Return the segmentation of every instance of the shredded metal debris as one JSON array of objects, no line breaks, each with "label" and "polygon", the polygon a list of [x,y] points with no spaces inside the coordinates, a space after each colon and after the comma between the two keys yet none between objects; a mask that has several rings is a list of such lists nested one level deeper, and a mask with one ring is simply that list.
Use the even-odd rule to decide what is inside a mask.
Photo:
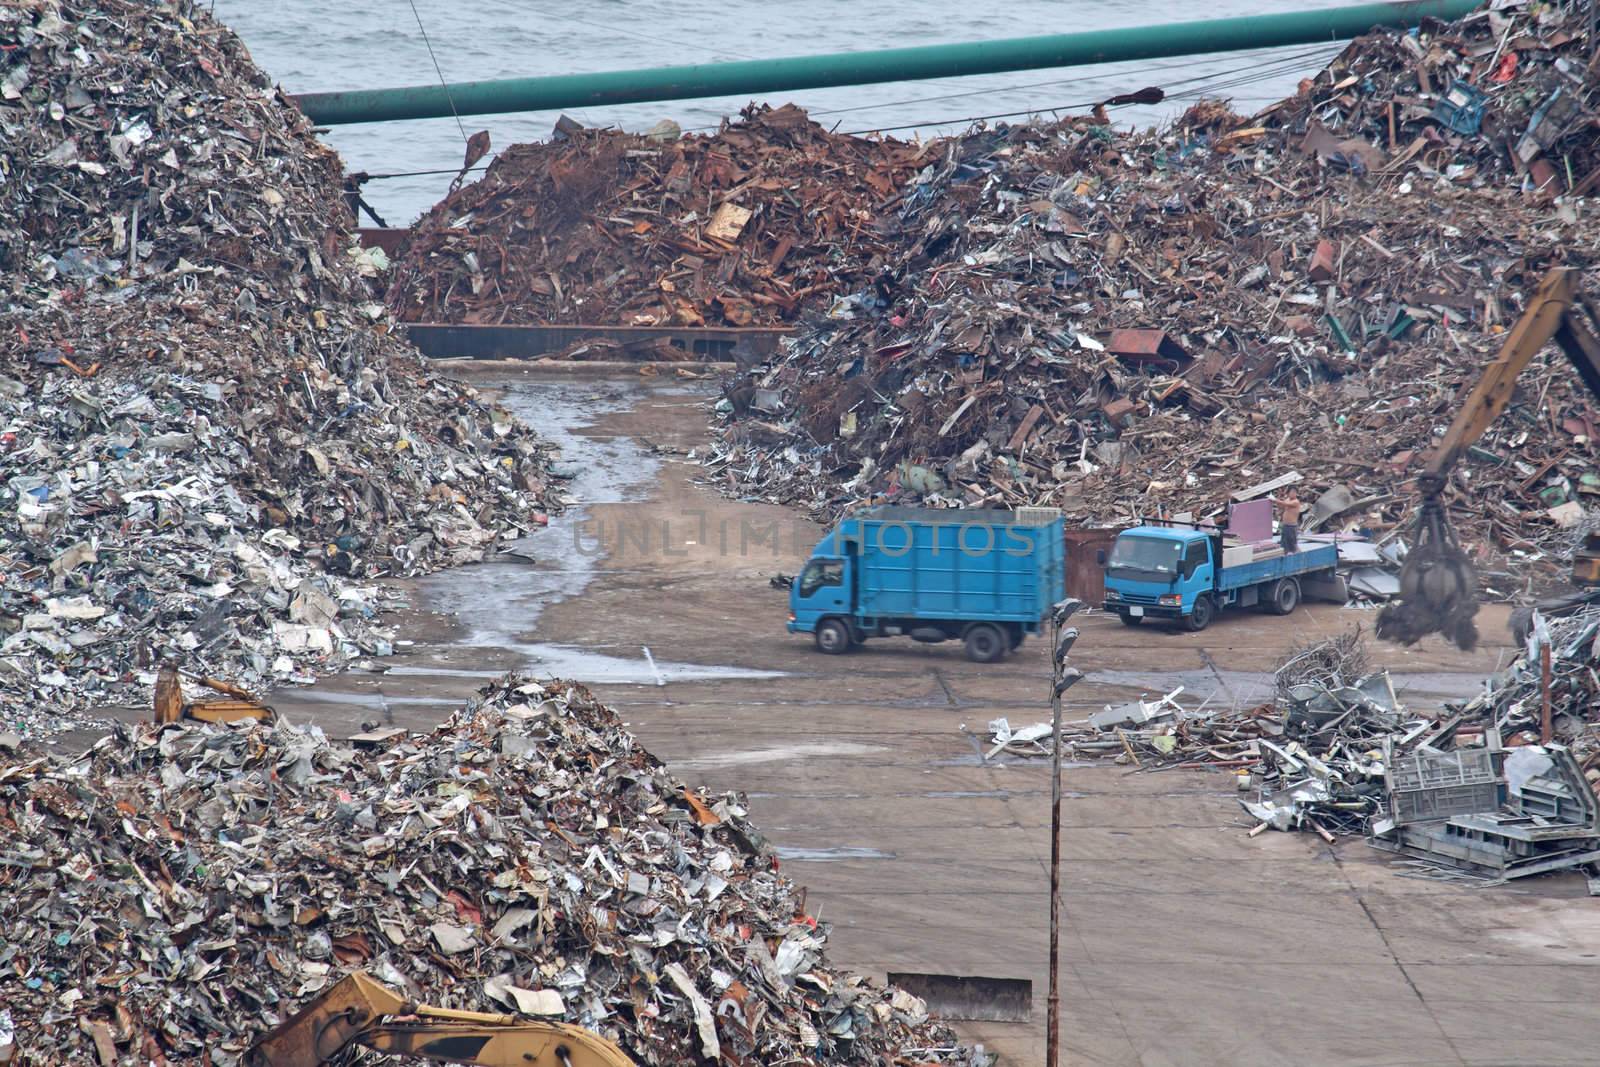
[{"label": "shredded metal debris", "polygon": [[831,300],[837,291],[869,284],[880,258],[888,252],[875,221],[883,207],[907,195],[908,184],[934,149],[929,145],[833,134],[791,104],[775,108],[753,105],[713,135],[680,135],[674,126],[642,135],[583,128],[564,118],[550,142],[516,145],[501,154],[481,179],[454,192],[420,221],[401,253],[387,299],[404,321],[474,323],[578,323],[641,326],[746,326],[784,324]]},{"label": "shredded metal debris", "polygon": [[640,1064],[989,1064],[985,1053],[960,1046],[913,995],[831,969],[823,958],[827,929],[809,914],[737,795],[703,796],[671,776],[583,686],[507,676],[434,731],[353,747],[330,740],[315,725],[244,723],[232,727],[185,723],[118,730],[76,761],[46,757],[0,766],[0,907],[11,920],[0,936],[0,994],[25,1062],[93,1062],[101,1034],[115,1054],[146,1062],[235,1064],[251,1042],[346,973],[358,969],[424,1003],[565,1019],[606,1035]]},{"label": "shredded metal debris", "polygon": [[[1260,830],[1308,830],[1332,842],[1337,834],[1365,834],[1373,844],[1466,878],[1500,880],[1569,869],[1600,869],[1600,606],[1589,604],[1555,620],[1533,613],[1526,648],[1506,669],[1487,679],[1478,697],[1448,705],[1437,717],[1414,713],[1399,700],[1387,671],[1370,672],[1359,631],[1293,651],[1277,672],[1275,698],[1248,710],[1181,703],[1182,690],[1106,710],[1063,728],[1067,755],[1111,759],[1143,769],[1227,769],[1237,774],[1243,808]],[[994,743],[986,757],[1048,755],[1050,731],[1046,723],[1017,728],[1000,718],[988,725]]]},{"label": "shredded metal debris", "polygon": [[74,724],[98,704],[146,704],[159,654],[172,652],[198,671],[258,689],[311,677],[390,650],[392,636],[377,619],[391,599],[374,581],[476,558],[499,541],[532,529],[556,496],[543,449],[530,432],[468,388],[440,379],[389,333],[387,314],[365,277],[379,268],[347,229],[339,161],[250,59],[241,42],[196,5],[107,0],[49,0],[0,8],[0,371],[0,728],[36,735]]},{"label": "shredded metal debris", "polygon": [[[1593,265],[1597,222],[1585,201],[1550,192],[1584,193],[1600,179],[1600,143],[1583,96],[1595,84],[1586,14],[1544,5],[1500,5],[1458,23],[1361,38],[1298,96],[1248,119],[1207,101],[1158,134],[1125,134],[1092,119],[978,130],[947,141],[883,224],[893,252],[872,285],[845,289],[826,313],[806,320],[781,355],[743,374],[722,404],[721,446],[705,459],[722,489],[831,515],[861,499],[977,506],[1059,505],[1072,525],[1115,527],[1152,514],[1218,517],[1241,490],[1267,492],[1290,471],[1302,474],[1310,529],[1362,533],[1380,549],[1409,538],[1415,494],[1406,490],[1465,382],[1477,376],[1548,264]],[[1594,408],[1568,367],[1537,359],[1510,411],[1471,452],[1445,493],[1452,520],[1490,593],[1522,594],[1528,577],[1561,568],[1564,533],[1599,490]],[[1480,123],[1465,131],[1442,125],[1437,109],[1469,79],[1490,78]],[[1352,588],[1380,601],[1399,592],[1392,574],[1377,565],[1357,575]],[[1517,58],[1505,80],[1484,66],[1491,53]],[[742,411],[732,397],[759,391],[773,399]]]}]

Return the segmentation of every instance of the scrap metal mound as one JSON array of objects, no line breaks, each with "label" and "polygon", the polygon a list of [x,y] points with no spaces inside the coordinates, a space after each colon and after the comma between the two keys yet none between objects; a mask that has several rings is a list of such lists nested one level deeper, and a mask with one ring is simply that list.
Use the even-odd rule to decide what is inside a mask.
[{"label": "scrap metal mound", "polygon": [[887,250],[875,226],[882,205],[896,201],[931,150],[925,145],[831,134],[795,106],[752,106],[713,135],[652,136],[563,125],[552,142],[514,145],[499,156],[481,179],[454,192],[419,221],[401,256],[387,297],[397,316],[407,321],[685,326],[771,326],[792,322],[806,308],[826,305],[837,292],[867,284]]},{"label": "scrap metal mound", "polygon": [[97,703],[147,701],[154,653],[175,649],[193,669],[255,687],[336,668],[355,655],[386,651],[373,592],[353,581],[382,573],[411,574],[473,557],[523,526],[549,495],[538,441],[467,388],[438,379],[393,336],[368,279],[383,263],[352,243],[336,155],[317,142],[306,119],[272,87],[236,37],[195,4],[99,0],[46,0],[0,6],[0,561],[0,729],[50,730]]},{"label": "scrap metal mound", "polygon": [[[1272,695],[1251,708],[1182,696],[1183,690],[1114,707],[1063,725],[1064,752],[1074,758],[1101,758],[1148,769],[1227,769],[1238,777],[1241,807],[1256,821],[1250,837],[1269,829],[1313,831],[1332,844],[1336,835],[1365,835],[1373,846],[1408,857],[1396,866],[1401,874],[1457,881],[1503,881],[1573,869],[1600,877],[1600,676],[1600,608],[1593,602],[1567,605],[1561,617],[1530,613],[1526,645],[1503,670],[1483,680],[1475,696],[1430,715],[1403,703],[1387,670],[1373,670],[1359,630],[1295,648],[1277,670]],[[995,744],[988,754],[1049,755],[1049,723],[1015,728],[1000,718],[988,724]]]},{"label": "scrap metal mound", "polygon": [[828,967],[823,952],[827,929],[810,917],[736,795],[703,798],[670,775],[581,685],[507,676],[433,732],[361,749],[329,741],[317,727],[177,725],[120,730],[76,761],[47,758],[0,768],[0,832],[6,840],[0,902],[9,925],[0,945],[0,1059],[11,1042],[25,1062],[95,1062],[112,1062],[237,1064],[251,1042],[347,972],[361,969],[424,1003],[481,1011],[534,1011],[606,1034],[640,1064],[982,1064],[986,1059],[928,1020],[921,1000]]},{"label": "scrap metal mound", "polygon": [[1319,74],[1303,82],[1299,94],[1258,114],[1261,123],[1296,137],[1303,148],[1334,168],[1357,171],[1392,169],[1395,156],[1447,175],[1451,181],[1475,185],[1512,183],[1543,202],[1564,194],[1589,195],[1600,183],[1600,141],[1595,135],[1590,102],[1596,81],[1586,11],[1520,4],[1489,6],[1453,23],[1426,18],[1417,33],[1389,29],[1357,38]]},{"label": "scrap metal mound", "polygon": [[[1232,493],[1297,472],[1308,500],[1334,488],[1344,503],[1330,524],[1379,536],[1408,527],[1416,496],[1410,480],[1547,265],[1594,266],[1600,226],[1583,202],[1548,203],[1548,191],[1478,161],[1503,156],[1530,86],[1555,78],[1600,84],[1566,60],[1590,54],[1582,15],[1544,8],[1502,12],[1428,34],[1436,97],[1449,76],[1466,77],[1485,61],[1486,25],[1516,43],[1524,79],[1497,91],[1498,124],[1468,136],[1399,108],[1395,138],[1379,137],[1365,116],[1408,84],[1380,77],[1362,49],[1395,47],[1387,36],[1362,39],[1301,96],[1249,120],[1207,101],[1156,135],[1125,135],[1091,120],[975,131],[949,142],[882,226],[895,251],[873,281],[804,321],[784,353],[727,384],[720,448],[707,460],[725,489],[830,515],[863,498],[995,506],[1055,504],[1074,522],[1106,526],[1157,513],[1218,514]],[[1596,408],[1565,362],[1546,353],[1523,376],[1517,400],[1471,453],[1444,496],[1453,522],[1487,582],[1513,593],[1501,565],[1562,564],[1551,545],[1596,490]],[[1566,119],[1551,147],[1577,162],[1600,155],[1594,124],[1582,115]],[[1345,115],[1337,138],[1315,124]]]}]

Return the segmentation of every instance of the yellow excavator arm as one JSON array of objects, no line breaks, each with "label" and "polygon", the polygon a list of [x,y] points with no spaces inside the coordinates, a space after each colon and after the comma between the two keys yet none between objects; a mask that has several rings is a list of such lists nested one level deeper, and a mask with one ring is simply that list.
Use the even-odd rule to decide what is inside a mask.
[{"label": "yellow excavator arm", "polygon": [[511,1015],[471,1012],[413,1004],[366,974],[357,972],[346,977],[251,1047],[244,1060],[248,1067],[318,1067],[331,1063],[352,1046],[433,1062],[479,1064],[494,1067],[636,1067],[614,1043],[582,1028],[560,1023],[530,1022]]},{"label": "yellow excavator arm", "polygon": [[[272,708],[262,704],[248,691],[224,681],[183,671],[169,662],[159,668],[154,691],[154,721],[157,725],[176,722],[184,719],[212,723],[229,723],[247,720],[271,721],[275,714]],[[180,675],[219,693],[224,697],[190,702],[184,700]]]},{"label": "yellow excavator arm", "polygon": [[1577,271],[1562,267],[1550,270],[1542,280],[1519,319],[1507,335],[1495,360],[1490,363],[1465,401],[1425,468],[1424,480],[1444,481],[1462,453],[1482,435],[1512,400],[1517,378],[1542,348],[1555,338],[1593,394],[1600,397],[1600,341],[1572,311],[1577,298]]},{"label": "yellow excavator arm", "polygon": [[[1519,375],[1546,344],[1555,339],[1593,396],[1600,397],[1600,339],[1574,308],[1580,302],[1598,322],[1597,308],[1579,292],[1577,270],[1559,266],[1548,271],[1492,361],[1462,405],[1417,481],[1421,496],[1415,544],[1406,557],[1400,576],[1400,598],[1379,613],[1376,629],[1379,638],[1411,645],[1429,633],[1442,632],[1463,649],[1473,649],[1478,635],[1473,620],[1477,609],[1475,572],[1447,520],[1441,498],[1451,472],[1461,455],[1477,441],[1511,401]],[[1600,544],[1574,559],[1574,578],[1582,584],[1600,584]]]}]

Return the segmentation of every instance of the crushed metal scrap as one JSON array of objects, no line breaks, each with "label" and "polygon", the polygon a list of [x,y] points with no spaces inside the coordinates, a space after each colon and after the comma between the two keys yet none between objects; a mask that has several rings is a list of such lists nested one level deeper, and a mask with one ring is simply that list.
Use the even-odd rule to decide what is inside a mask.
[{"label": "crushed metal scrap", "polygon": [[[1588,22],[1578,10],[1513,4],[1405,42],[1387,34],[1362,39],[1299,96],[1250,119],[1205,102],[1158,134],[1123,134],[1090,119],[982,130],[946,142],[883,227],[896,251],[875,279],[804,322],[784,353],[728,384],[720,444],[706,460],[724,490],[831,514],[863,497],[980,506],[1060,505],[1071,521],[1106,527],[1152,514],[1220,515],[1229,497],[1303,471],[1302,495],[1329,502],[1324,529],[1366,531],[1380,546],[1403,536],[1415,497],[1405,486],[1548,264],[1592,265],[1598,232],[1589,202],[1520,184],[1510,162],[1500,172],[1483,162],[1506,150],[1533,84],[1576,78],[1590,92]],[[1510,595],[1563,563],[1554,547],[1600,491],[1593,406],[1564,363],[1538,358],[1506,417],[1491,429],[1454,476],[1445,501],[1489,591]],[[1588,110],[1563,119],[1541,156],[1581,184],[1600,148]],[[1482,81],[1497,123],[1457,133],[1430,116],[1451,78]],[[1407,50],[1421,42],[1438,77],[1413,91],[1414,64],[1379,78],[1367,50]],[[1500,84],[1485,74],[1496,41],[1520,56],[1517,78]],[[1396,102],[1394,135],[1359,116]],[[1365,574],[1379,599],[1389,579]]]},{"label": "crushed metal scrap", "polygon": [[824,958],[826,928],[811,917],[736,795],[702,796],[672,777],[586,688],[508,675],[434,731],[352,746],[330,740],[314,725],[246,723],[231,728],[189,723],[121,728],[80,758],[9,761],[0,772],[0,905],[11,920],[0,934],[0,997],[23,1062],[237,1063],[252,1041],[350,971],[363,970],[421,1003],[566,1019],[612,1038],[639,1064],[988,1064],[982,1051],[961,1047],[913,995],[830,968]]},{"label": "crushed metal scrap", "polygon": [[343,227],[339,161],[253,64],[240,40],[191,3],[153,5],[132,0],[46,0],[0,7],[0,655],[0,727],[33,734],[65,726],[96,704],[146,702],[159,657],[171,652],[200,671],[254,688],[315,675],[390,649],[376,579],[470,559],[535,523],[553,495],[542,448],[530,433],[470,390],[437,377],[394,337],[368,279],[384,265]]},{"label": "crushed metal scrap", "polygon": [[885,206],[897,202],[932,148],[888,139],[870,140],[830,133],[795,106],[752,106],[713,135],[682,135],[671,122],[646,135],[583,127],[564,119],[550,142],[515,145],[499,155],[482,179],[453,192],[419,222],[401,251],[387,300],[404,321],[479,323],[579,323],[660,326],[749,326],[791,323],[804,309],[826,304],[839,289],[867,285],[888,249],[876,223]]},{"label": "crushed metal scrap", "polygon": [[[1080,758],[1111,758],[1140,769],[1227,769],[1238,775],[1242,808],[1256,822],[1252,834],[1268,829],[1313,831],[1331,843],[1338,834],[1365,834],[1374,846],[1406,855],[1426,871],[1499,881],[1560,870],[1589,869],[1600,875],[1600,799],[1600,606],[1590,602],[1557,619],[1533,613],[1526,648],[1506,669],[1485,680],[1482,693],[1432,716],[1412,712],[1401,702],[1386,670],[1368,671],[1368,655],[1358,632],[1306,646],[1291,654],[1278,672],[1275,697],[1245,710],[1185,702],[1182,690],[1116,707],[1063,727],[1064,754]],[[1004,719],[988,724],[994,744],[987,756],[1048,754],[1050,733],[1047,723],[1016,728]]]}]

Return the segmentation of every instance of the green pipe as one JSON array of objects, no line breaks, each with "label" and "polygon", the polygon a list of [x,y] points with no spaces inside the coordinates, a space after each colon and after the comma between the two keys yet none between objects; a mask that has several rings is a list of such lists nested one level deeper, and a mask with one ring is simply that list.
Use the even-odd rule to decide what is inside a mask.
[{"label": "green pipe", "polygon": [[295,99],[316,124],[325,125],[446,117],[454,112],[465,115],[552,110],[722,96],[751,96],[833,86],[848,86],[1130,61],[1346,39],[1379,27],[1409,28],[1427,16],[1451,21],[1475,10],[1482,0],[1414,0],[1311,11],[1179,23],[1082,33],[752,61],[462,83],[302,94]]}]

